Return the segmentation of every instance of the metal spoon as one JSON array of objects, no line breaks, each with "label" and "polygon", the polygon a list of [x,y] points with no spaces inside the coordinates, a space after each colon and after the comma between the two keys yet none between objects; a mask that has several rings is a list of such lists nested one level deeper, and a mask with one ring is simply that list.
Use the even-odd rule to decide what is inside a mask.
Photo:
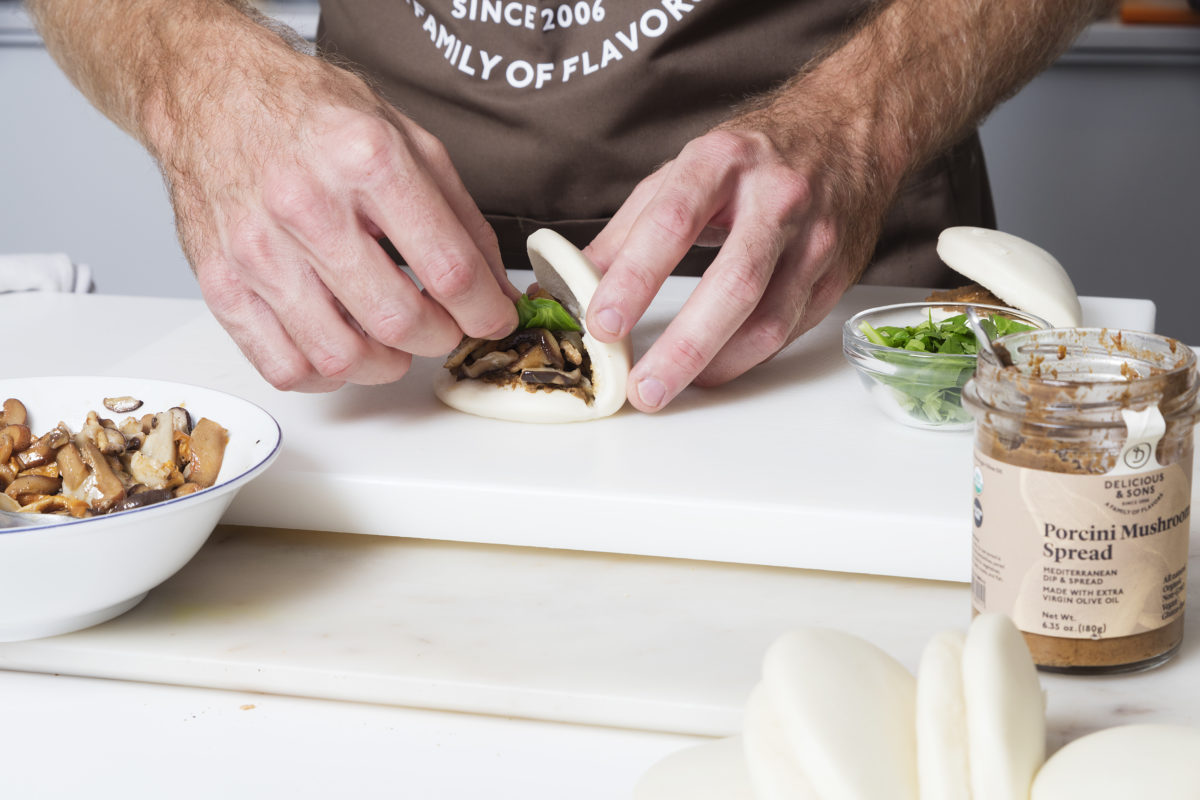
[{"label": "metal spoon", "polygon": [[1005,346],[993,341],[977,312],[976,308],[972,306],[967,306],[966,311],[970,325],[975,332],[979,347],[991,354],[1001,367],[1013,366],[1013,360],[1011,354]]},{"label": "metal spoon", "polygon": [[29,512],[20,512],[0,510],[0,529],[54,525],[61,524],[75,519],[74,517],[56,514],[44,514]]}]

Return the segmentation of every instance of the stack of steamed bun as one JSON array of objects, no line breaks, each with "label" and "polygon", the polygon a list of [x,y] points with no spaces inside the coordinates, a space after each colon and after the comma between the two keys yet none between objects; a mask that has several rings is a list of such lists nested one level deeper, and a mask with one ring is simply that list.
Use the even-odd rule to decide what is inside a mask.
[{"label": "stack of steamed bun", "polygon": [[958,631],[942,632],[926,644],[915,679],[904,666],[868,641],[833,629],[807,628],[785,634],[768,647],[760,681],[748,698],[742,735],[693,747],[662,760],[641,777],[634,800],[1137,800],[1156,798],[1200,800],[1200,729],[1168,724],[1129,725],[1100,731],[1070,742],[1046,761],[1045,703],[1037,672],[1021,634],[1006,616],[986,613],[975,618],[965,635]]}]

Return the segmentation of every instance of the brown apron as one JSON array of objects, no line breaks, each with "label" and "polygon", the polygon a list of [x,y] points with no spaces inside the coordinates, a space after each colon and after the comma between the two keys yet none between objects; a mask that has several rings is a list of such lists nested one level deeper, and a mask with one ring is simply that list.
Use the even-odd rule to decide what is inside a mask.
[{"label": "brown apron", "polygon": [[[527,269],[524,240],[536,227],[554,227],[581,247],[589,242],[642,178],[676,155],[686,142],[710,129],[744,99],[772,88],[793,74],[869,5],[869,0],[605,0],[518,2],[512,0],[324,0],[317,42],[324,52],[362,68],[389,101],[443,142],[469,191],[497,232],[506,266]],[[863,282],[938,287],[959,284],[934,252],[938,232],[949,225],[995,225],[979,138],[973,135],[909,180],[891,211]],[[716,251],[696,247],[676,272],[698,275]]]}]

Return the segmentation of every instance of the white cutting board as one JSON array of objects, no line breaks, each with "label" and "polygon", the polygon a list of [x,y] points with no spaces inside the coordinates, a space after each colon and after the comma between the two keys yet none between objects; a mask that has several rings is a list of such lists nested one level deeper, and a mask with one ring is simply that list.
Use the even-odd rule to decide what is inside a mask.
[{"label": "white cutting board", "polygon": [[[971,434],[918,431],[891,422],[874,407],[841,352],[841,324],[858,309],[923,297],[925,290],[862,286],[852,289],[825,321],[771,361],[724,388],[686,390],[667,410],[649,416],[627,408],[614,417],[591,423],[549,426],[494,421],[464,415],[441,406],[429,388],[441,360],[417,359],[405,380],[382,387],[347,387],[324,396],[277,392],[256,374],[199,301],[57,296],[57,313],[121,332],[125,355],[100,364],[90,347],[61,350],[50,368],[56,375],[97,373],[179,380],[233,392],[260,404],[280,421],[284,444],[277,464],[242,491],[225,517],[227,523],[651,555],[963,581],[969,580],[969,487]],[[1152,331],[1155,306],[1146,300],[1083,298],[1085,323]],[[694,288],[697,279],[671,278],[635,333],[635,352],[642,353]],[[11,324],[33,323],[46,313],[40,299],[2,305]]]}]

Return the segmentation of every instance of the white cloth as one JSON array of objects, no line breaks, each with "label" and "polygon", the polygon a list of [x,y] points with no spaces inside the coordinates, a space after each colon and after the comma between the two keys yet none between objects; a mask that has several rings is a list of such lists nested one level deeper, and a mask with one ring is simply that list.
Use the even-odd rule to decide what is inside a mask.
[{"label": "white cloth", "polygon": [[94,290],[91,269],[87,264],[75,264],[65,253],[47,254],[22,254],[0,255],[0,293],[31,291],[78,293],[88,293]]}]

